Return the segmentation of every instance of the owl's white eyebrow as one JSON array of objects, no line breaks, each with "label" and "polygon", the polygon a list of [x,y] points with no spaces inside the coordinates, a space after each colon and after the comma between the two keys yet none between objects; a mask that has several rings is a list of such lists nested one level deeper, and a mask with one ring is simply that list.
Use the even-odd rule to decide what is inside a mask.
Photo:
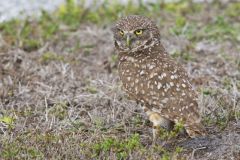
[{"label": "owl's white eyebrow", "polygon": [[146,30],[146,28],[139,27],[135,29],[133,30]]}]

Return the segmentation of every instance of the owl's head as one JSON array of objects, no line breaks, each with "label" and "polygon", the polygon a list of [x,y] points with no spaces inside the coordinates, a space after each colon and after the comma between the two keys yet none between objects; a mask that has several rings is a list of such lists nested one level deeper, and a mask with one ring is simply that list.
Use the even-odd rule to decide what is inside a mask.
[{"label": "owl's head", "polygon": [[113,27],[112,30],[114,34],[115,47],[119,50],[122,51],[136,51],[143,48],[143,47],[146,48],[151,45],[160,38],[160,34],[158,28],[155,23],[148,18],[143,16],[137,15],[132,15],[122,18],[118,21],[116,23]]}]

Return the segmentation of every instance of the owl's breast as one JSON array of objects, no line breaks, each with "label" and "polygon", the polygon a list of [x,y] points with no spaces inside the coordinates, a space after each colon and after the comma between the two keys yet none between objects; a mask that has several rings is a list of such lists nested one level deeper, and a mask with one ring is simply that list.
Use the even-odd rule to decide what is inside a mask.
[{"label": "owl's breast", "polygon": [[126,56],[127,57],[122,58],[122,61],[120,57],[120,59],[118,67],[119,75],[123,85],[123,87],[127,92],[129,94],[136,99],[141,100],[143,96],[145,96],[147,92],[146,90],[146,86],[148,81],[149,71],[149,67],[152,68],[156,66],[154,62],[154,64],[149,63],[145,63],[145,60],[141,58],[142,59],[138,58]]},{"label": "owl's breast", "polygon": [[125,89],[131,92],[133,92],[133,86],[134,88],[136,84],[139,83],[140,79],[139,75],[140,65],[135,58],[131,57],[125,57],[125,60],[121,61],[119,61],[118,69],[120,78],[122,82]]}]

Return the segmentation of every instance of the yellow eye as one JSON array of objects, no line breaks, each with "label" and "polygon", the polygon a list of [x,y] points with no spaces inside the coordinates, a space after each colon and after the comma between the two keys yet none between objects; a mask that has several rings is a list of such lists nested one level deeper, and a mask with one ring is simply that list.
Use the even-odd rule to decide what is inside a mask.
[{"label": "yellow eye", "polygon": [[121,30],[119,30],[119,34],[123,36],[124,34],[125,33]]},{"label": "yellow eye", "polygon": [[135,33],[137,35],[141,35],[143,32],[143,30],[139,29],[140,30],[136,30]]}]

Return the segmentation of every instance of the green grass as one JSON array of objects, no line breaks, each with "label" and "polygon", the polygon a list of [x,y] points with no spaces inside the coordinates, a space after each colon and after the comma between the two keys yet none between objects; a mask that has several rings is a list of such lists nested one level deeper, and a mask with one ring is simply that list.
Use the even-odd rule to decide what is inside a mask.
[{"label": "green grass", "polygon": [[237,40],[237,41],[239,40],[240,32],[238,28],[240,27],[240,24],[234,24],[224,16],[217,16],[215,20],[211,23],[204,27],[204,28],[203,32],[207,34],[205,36],[209,38],[209,39],[218,40]]},{"label": "green grass", "polygon": [[[99,138],[94,141],[90,143],[86,143],[82,141],[78,141],[78,144],[75,142],[76,148],[81,155],[86,158],[91,159],[99,158],[101,157],[105,159],[114,155],[117,159],[121,160],[124,159],[128,159],[130,155],[136,152],[140,155],[149,155],[150,160],[151,158],[151,152],[156,152],[159,154],[162,159],[166,160],[170,160],[172,156],[176,156],[184,150],[180,147],[177,147],[171,152],[160,146],[156,146],[152,147],[152,150],[150,153],[148,148],[142,144],[139,134],[133,134],[128,137],[124,138],[114,137],[105,137]],[[65,146],[70,152],[66,153],[56,145],[64,145],[60,142],[66,141],[74,143],[76,139],[70,136],[74,134],[73,132],[68,134],[68,136],[63,139],[62,135],[58,135],[50,133],[41,134],[39,133],[31,134],[30,132],[24,134],[17,138],[13,140],[9,143],[7,139],[3,145],[4,146],[2,150],[1,158],[8,159],[20,159],[24,158],[31,159],[41,159],[45,157],[51,157],[51,155],[46,155],[50,153],[46,153],[43,151],[49,147],[53,150],[55,154],[60,151],[62,155],[65,154],[71,154],[71,147]],[[67,155],[71,157],[75,157],[77,155]]]},{"label": "green grass", "polygon": [[57,53],[49,52],[45,52],[41,57],[40,61],[43,63],[47,63],[51,61],[64,61],[64,57],[56,54]]},{"label": "green grass", "polygon": [[91,148],[92,152],[94,153],[93,156],[93,157],[97,157],[101,154],[100,153],[104,155],[104,157],[108,157],[110,156],[109,153],[111,152],[115,152],[118,159],[126,159],[130,152],[131,152],[137,149],[141,149],[142,147],[141,143],[140,142],[140,138],[138,134],[135,134],[125,140],[121,140],[112,138],[105,138],[101,141],[92,145]]},{"label": "green grass", "polygon": [[2,117],[0,117],[0,122],[5,124],[10,132],[12,129],[14,129],[15,125],[14,127],[14,122],[17,120],[15,118],[10,116],[5,115]]}]

